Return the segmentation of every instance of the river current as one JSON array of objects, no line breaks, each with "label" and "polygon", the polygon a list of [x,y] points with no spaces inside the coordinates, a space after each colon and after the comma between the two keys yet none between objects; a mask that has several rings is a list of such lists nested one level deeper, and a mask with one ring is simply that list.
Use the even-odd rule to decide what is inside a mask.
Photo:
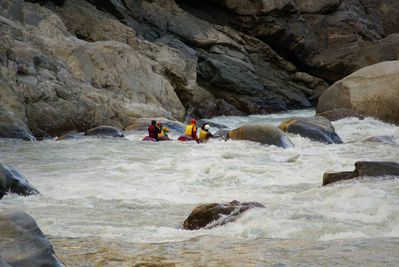
[{"label": "river current", "polygon": [[[365,265],[370,266],[399,265],[399,181],[390,177],[364,178],[321,187],[323,172],[353,170],[355,162],[363,160],[388,161],[399,161],[399,146],[379,143],[361,142],[368,137],[385,135],[392,136],[399,144],[399,127],[368,118],[364,120],[349,118],[332,123],[345,144],[327,145],[289,134],[296,147],[286,149],[245,141],[211,141],[205,144],[174,142],[141,142],[145,132],[129,132],[126,140],[89,138],[76,140],[29,142],[0,139],[0,162],[15,166],[41,192],[41,196],[20,197],[13,195],[5,196],[0,202],[0,206],[16,207],[30,213],[54,245],[56,252],[68,266],[108,266],[126,266],[143,261],[182,266],[220,266]],[[209,230],[186,231],[179,227],[196,205],[204,203],[233,201],[258,201],[267,208],[248,211],[235,222]],[[242,117],[218,117],[211,120],[233,128],[247,122],[269,122],[276,125],[285,118],[296,116],[314,116],[313,109],[279,114]]]}]

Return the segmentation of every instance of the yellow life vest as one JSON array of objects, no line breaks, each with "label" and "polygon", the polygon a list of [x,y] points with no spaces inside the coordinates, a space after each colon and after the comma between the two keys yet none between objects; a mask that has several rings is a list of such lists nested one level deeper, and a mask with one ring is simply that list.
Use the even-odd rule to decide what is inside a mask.
[{"label": "yellow life vest", "polygon": [[159,137],[164,137],[165,136],[164,131],[163,127],[160,133],[158,133],[158,137],[161,138]]},{"label": "yellow life vest", "polygon": [[196,126],[191,124],[192,125],[187,125],[185,131],[185,135],[190,136],[192,136],[193,131],[196,131]]},{"label": "yellow life vest", "polygon": [[200,132],[199,138],[201,142],[205,141],[207,138],[208,132],[204,130],[201,129]]},{"label": "yellow life vest", "polygon": [[162,127],[161,133],[158,134],[158,137],[165,137],[169,134],[166,134],[170,131],[169,130],[167,127]]}]

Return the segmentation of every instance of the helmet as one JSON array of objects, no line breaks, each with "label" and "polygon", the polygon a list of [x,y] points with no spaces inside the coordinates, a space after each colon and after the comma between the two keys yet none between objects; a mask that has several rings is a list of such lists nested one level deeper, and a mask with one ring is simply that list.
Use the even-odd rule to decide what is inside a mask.
[{"label": "helmet", "polygon": [[191,124],[196,124],[198,122],[194,119],[192,119],[191,122]]},{"label": "helmet", "polygon": [[210,126],[207,124],[203,127],[207,130],[209,130]]},{"label": "helmet", "polygon": [[157,126],[162,126],[162,123],[161,122],[157,122]]}]

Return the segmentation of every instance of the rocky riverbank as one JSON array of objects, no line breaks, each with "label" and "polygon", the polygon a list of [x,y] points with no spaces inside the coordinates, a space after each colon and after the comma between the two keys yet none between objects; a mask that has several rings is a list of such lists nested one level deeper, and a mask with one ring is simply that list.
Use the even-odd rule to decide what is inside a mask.
[{"label": "rocky riverbank", "polygon": [[323,1],[295,0],[265,2],[261,1],[176,1],[172,0],[150,1],[79,1],[75,0],[57,1],[44,1],[2,0],[0,4],[0,32],[2,39],[0,46],[0,136],[33,140],[33,136],[58,135],[71,130],[84,131],[101,124],[124,128],[141,117],[163,117],[180,120],[192,116],[199,118],[220,115],[262,114],[290,109],[310,107],[316,104],[318,98],[328,85],[361,68],[381,61],[398,59],[398,2],[388,0],[327,0]]}]

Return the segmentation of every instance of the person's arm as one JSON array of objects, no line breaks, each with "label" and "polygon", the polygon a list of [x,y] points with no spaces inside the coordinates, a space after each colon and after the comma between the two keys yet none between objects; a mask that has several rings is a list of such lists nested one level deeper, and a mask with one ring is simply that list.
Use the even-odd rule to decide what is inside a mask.
[{"label": "person's arm", "polygon": [[198,144],[200,141],[197,135],[197,128],[195,127],[193,127],[192,132],[193,137]]}]

